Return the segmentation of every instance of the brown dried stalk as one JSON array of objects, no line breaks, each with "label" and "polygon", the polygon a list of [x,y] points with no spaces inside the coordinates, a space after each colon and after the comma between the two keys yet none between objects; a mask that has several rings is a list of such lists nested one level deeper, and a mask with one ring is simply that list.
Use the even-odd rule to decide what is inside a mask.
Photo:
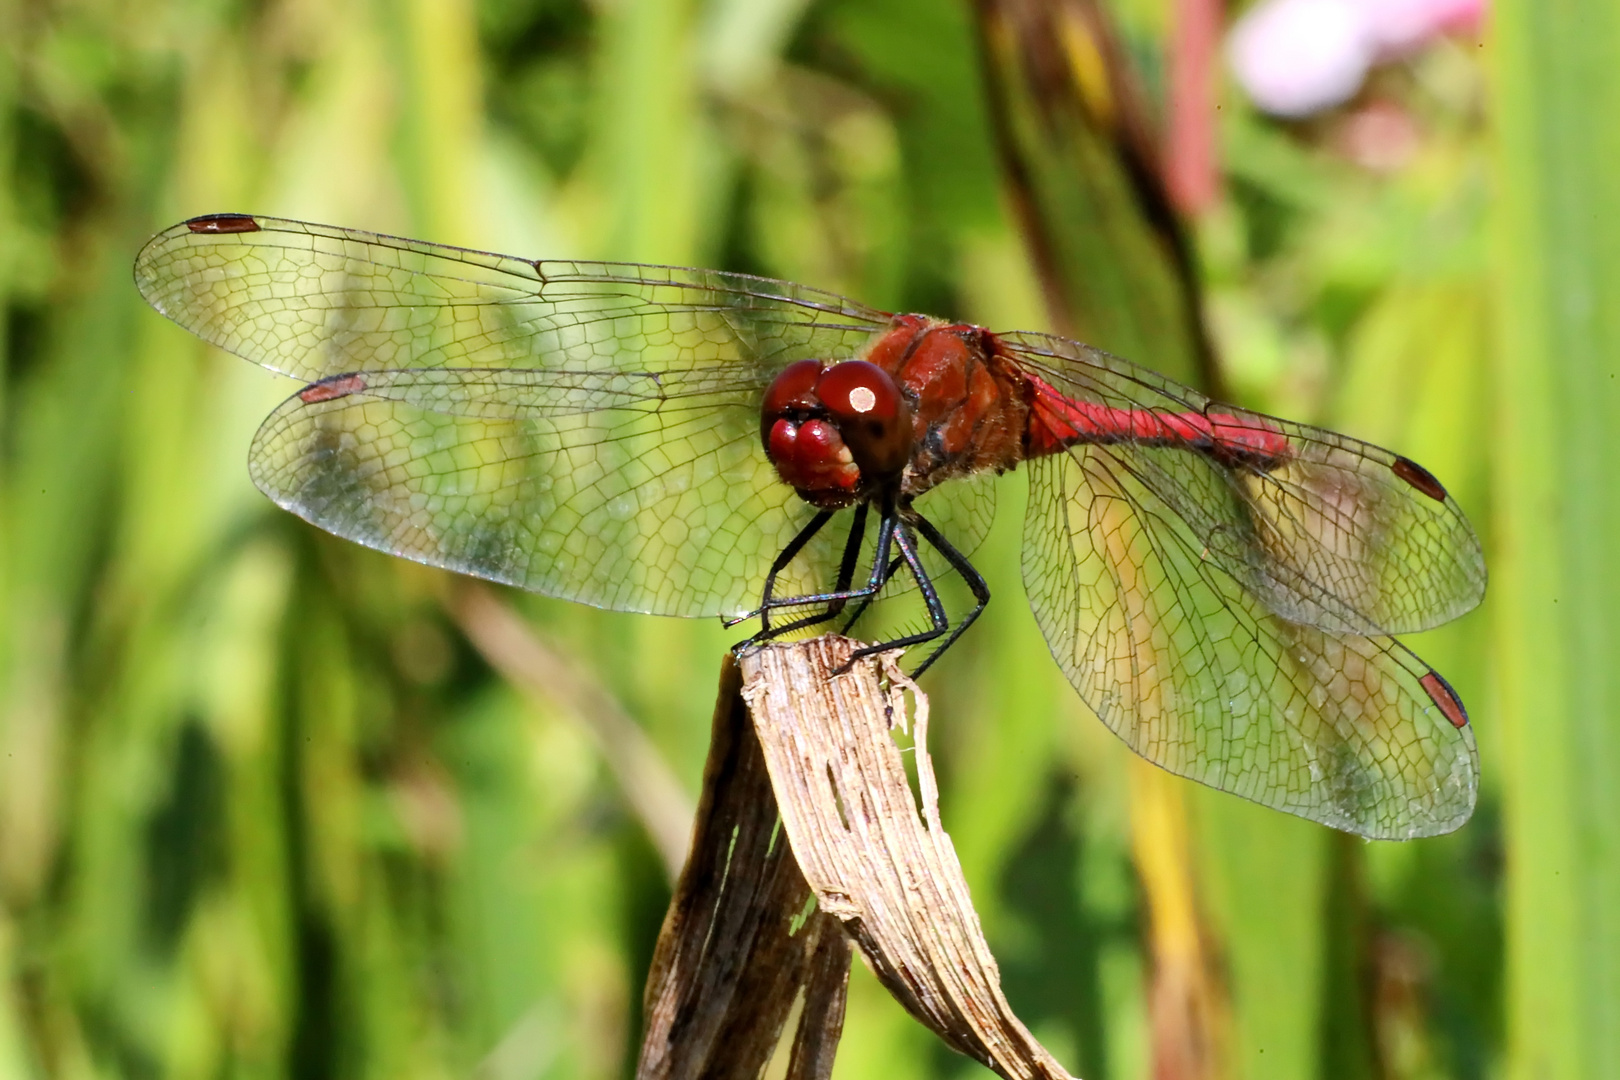
[{"label": "brown dried stalk", "polygon": [[730,655],[724,663],[710,749],[689,860],[682,873],[657,944],[645,991],[646,1026],[637,1080],[673,1080],[689,1078],[754,1080],[769,1061],[797,996],[805,998],[788,1073],[789,1080],[826,1080],[842,1028],[850,946],[835,920],[811,908],[812,895],[782,835],[770,778],[740,694],[741,677]]},{"label": "brown dried stalk", "polygon": [[[1012,1080],[1069,1076],[1013,1014],[1001,990],[998,969],[985,941],[956,853],[939,817],[937,788],[927,748],[928,701],[897,668],[894,655],[864,660],[839,675],[860,643],[830,635],[810,641],[764,647],[742,655],[743,695],[750,708],[793,852],[823,911],[837,918],[859,946],[874,972],[903,1006],[948,1044]],[[890,729],[905,729],[907,692],[915,702],[914,745],[919,793],[913,795],[902,752]]]},{"label": "brown dried stalk", "polygon": [[[638,1077],[758,1076],[795,995],[809,983],[789,1077],[827,1076],[841,1025],[845,952],[835,953],[836,923],[859,945],[871,968],[906,1008],[950,1045],[1012,1080],[1068,1076],[1013,1014],[1004,997],[951,841],[939,822],[937,790],[927,749],[927,701],[889,658],[864,660],[838,675],[859,644],[831,635],[808,642],[766,646],[742,655],[740,700],[728,660],[691,862],[666,922],[647,990],[649,1029]],[[916,705],[915,749],[921,812],[891,728],[906,725],[908,691]],[[808,936],[794,948],[791,929],[812,891],[818,909],[797,933]],[[788,844],[761,845],[778,814]]]}]

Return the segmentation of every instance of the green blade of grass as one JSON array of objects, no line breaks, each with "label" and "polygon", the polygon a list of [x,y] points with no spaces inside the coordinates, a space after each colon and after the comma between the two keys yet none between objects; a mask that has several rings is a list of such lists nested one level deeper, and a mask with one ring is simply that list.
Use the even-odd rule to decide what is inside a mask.
[{"label": "green blade of grass", "polygon": [[1607,0],[1543,4],[1519,0],[1498,5],[1493,38],[1497,145],[1498,326],[1494,506],[1499,555],[1493,566],[1496,654],[1506,778],[1509,1076],[1554,1078],[1614,1075],[1620,1068],[1620,1029],[1613,1022],[1620,990],[1620,728],[1616,724],[1620,671],[1614,661],[1614,610],[1620,603],[1620,579],[1613,539],[1620,526],[1620,490],[1611,473],[1620,453],[1620,189],[1612,171],[1620,153],[1620,131],[1612,121],[1620,101],[1620,69],[1612,62],[1620,37],[1620,10]]}]

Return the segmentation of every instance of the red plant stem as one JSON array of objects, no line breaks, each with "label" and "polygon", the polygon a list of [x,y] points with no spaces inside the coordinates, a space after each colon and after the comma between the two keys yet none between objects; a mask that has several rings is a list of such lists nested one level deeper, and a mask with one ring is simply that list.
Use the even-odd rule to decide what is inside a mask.
[{"label": "red plant stem", "polygon": [[1171,201],[1184,216],[1195,216],[1208,209],[1218,197],[1219,183],[1216,142],[1216,58],[1222,19],[1222,0],[1176,0],[1169,67],[1168,144],[1166,149],[1165,178]]}]

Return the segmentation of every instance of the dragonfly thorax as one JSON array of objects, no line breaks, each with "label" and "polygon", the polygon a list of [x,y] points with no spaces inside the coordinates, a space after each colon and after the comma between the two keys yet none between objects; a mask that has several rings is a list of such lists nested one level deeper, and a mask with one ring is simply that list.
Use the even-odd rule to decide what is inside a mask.
[{"label": "dragonfly thorax", "polygon": [[890,374],[913,410],[912,458],[902,484],[907,495],[918,496],[945,480],[987,471],[1006,471],[1021,461],[1029,411],[1023,377],[1009,360],[995,334],[972,324],[950,324],[923,315],[895,315],[888,330],[874,337],[863,356]]}]

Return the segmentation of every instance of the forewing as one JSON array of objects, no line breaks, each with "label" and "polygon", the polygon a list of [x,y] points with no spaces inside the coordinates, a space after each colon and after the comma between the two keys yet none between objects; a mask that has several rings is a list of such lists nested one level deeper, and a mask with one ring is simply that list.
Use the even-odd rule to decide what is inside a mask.
[{"label": "forewing", "polygon": [[[759,447],[756,398],[733,390],[705,388],[688,380],[619,373],[440,369],[338,376],[293,395],[266,420],[253,442],[249,467],[255,483],[278,504],[328,531],[391,554],[603,608],[687,616],[739,614],[757,606],[770,563],[813,513],[778,477]],[[832,584],[851,517],[840,513],[779,579],[779,596],[824,591]]]},{"label": "forewing", "polygon": [[1442,624],[1475,607],[1484,593],[1486,574],[1479,539],[1454,499],[1412,463],[1384,449],[1324,430],[1213,403],[1202,395],[1120,359],[1069,340],[1034,334],[1001,335],[1025,366],[1068,396],[1114,408],[1229,416],[1237,425],[1249,425],[1285,435],[1291,452],[1287,460],[1267,468],[1239,460],[1220,464],[1199,451],[1141,451],[1122,444],[1112,451],[1118,468],[1153,496],[1156,506],[1182,523],[1195,539],[1200,557],[1224,569],[1276,615],[1333,633],[1380,635],[1413,632]]},{"label": "forewing", "polygon": [[[270,416],[255,439],[251,467],[255,481],[280,504],[329,531],[394,554],[602,607],[685,615],[735,614],[757,605],[767,568],[812,513],[777,477],[759,446],[758,403],[774,374],[794,359],[849,357],[889,318],[832,294],[774,280],[677,267],[528,260],[274,218],[221,215],[184,222],[156,235],[136,258],[135,279],[152,306],[213,344],[311,384]],[[837,519],[780,576],[778,595],[827,591],[834,582],[849,522]]]},{"label": "forewing", "polygon": [[1371,838],[1405,838],[1449,832],[1467,820],[1474,806],[1477,762],[1470,728],[1454,726],[1423,687],[1431,669],[1392,639],[1332,633],[1281,618],[1253,591],[1205,555],[1204,538],[1141,477],[1145,462],[1183,451],[1138,448],[1122,458],[1115,447],[1082,446],[1030,462],[1031,491],[1024,543],[1024,574],[1029,600],[1055,658],[1088,706],[1137,753],[1172,772],[1281,810]]},{"label": "forewing", "polygon": [[704,270],[631,264],[527,260],[365,232],[265,217],[219,215],[178,224],[153,237],[138,255],[134,273],[141,292],[156,309],[206,340],[251,361],[310,383],[342,373],[434,368],[509,368],[599,371],[684,372],[714,366],[741,382],[805,356],[837,358],[853,353],[888,317],[830,293],[769,279]]}]

